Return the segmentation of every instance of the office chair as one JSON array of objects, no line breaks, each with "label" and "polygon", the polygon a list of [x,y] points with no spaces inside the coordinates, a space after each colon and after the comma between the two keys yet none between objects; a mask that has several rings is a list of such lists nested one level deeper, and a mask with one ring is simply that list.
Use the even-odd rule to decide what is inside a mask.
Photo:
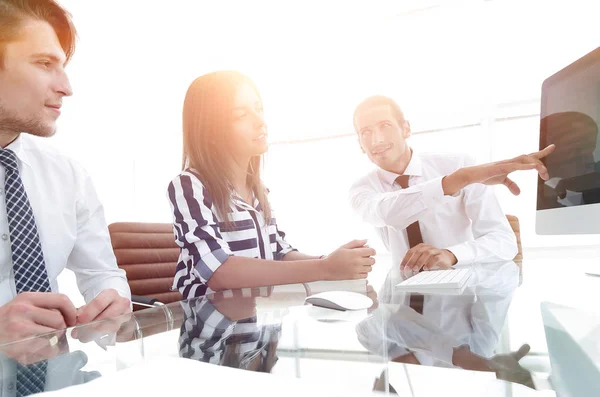
[{"label": "office chair", "polygon": [[520,229],[520,225],[519,220],[516,216],[510,215],[506,215],[512,229],[515,234],[517,242],[518,248],[518,252],[516,256],[513,260],[517,265],[521,268],[523,260],[523,254],[521,238]]},{"label": "office chair", "polygon": [[[175,242],[171,224],[163,223],[149,223],[121,222],[109,225],[109,231],[112,244],[119,268],[125,270],[131,291],[134,310],[175,302],[184,299],[179,292],[171,290],[179,254],[179,248]],[[518,247],[518,252],[514,260],[521,269],[523,258],[519,220],[516,216],[506,215],[510,225],[516,236]]]},{"label": "office chair", "polygon": [[161,223],[146,223],[122,222],[109,225],[109,231],[113,249],[119,268],[125,270],[131,291],[134,310],[178,301],[183,299],[179,292],[171,290],[173,280],[180,251],[175,242],[171,224]]}]

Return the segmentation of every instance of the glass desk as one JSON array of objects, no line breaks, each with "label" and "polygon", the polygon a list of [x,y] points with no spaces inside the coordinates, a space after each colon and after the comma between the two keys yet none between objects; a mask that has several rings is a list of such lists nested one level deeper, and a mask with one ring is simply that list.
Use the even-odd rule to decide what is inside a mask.
[{"label": "glass desk", "polygon": [[[182,358],[249,371],[270,373],[274,376],[300,378],[312,383],[361,394],[378,393],[409,395],[452,395],[451,389],[459,395],[513,396],[554,395],[551,382],[547,381],[550,363],[538,298],[532,291],[550,282],[577,282],[577,293],[590,297],[589,290],[597,294],[600,279],[587,278],[571,279],[565,276],[538,275],[529,287],[514,261],[500,264],[475,265],[465,291],[458,295],[447,295],[434,292],[424,295],[422,314],[410,306],[410,294],[397,291],[394,287],[401,276],[392,272],[375,289],[364,280],[314,283],[224,291],[203,297],[139,311],[116,318],[0,345],[0,396],[18,396],[53,390],[84,383],[151,360]],[[350,290],[370,296],[374,302],[371,309],[345,312],[316,307],[303,303],[306,296],[329,290]],[[572,349],[592,359],[598,356],[598,345],[587,342]],[[600,383],[600,379],[581,380],[591,387]],[[600,321],[592,328],[600,336]],[[510,331],[513,326],[524,322],[526,326]],[[532,346],[530,351],[520,345],[526,343]]]}]

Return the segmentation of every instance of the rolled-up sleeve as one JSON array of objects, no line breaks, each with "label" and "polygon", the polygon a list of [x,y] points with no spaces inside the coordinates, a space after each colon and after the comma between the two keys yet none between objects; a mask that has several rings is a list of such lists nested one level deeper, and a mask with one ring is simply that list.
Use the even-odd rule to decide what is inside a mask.
[{"label": "rolled-up sleeve", "polygon": [[276,232],[275,234],[276,250],[274,253],[274,260],[283,260],[283,257],[290,252],[297,250],[292,247],[285,239],[285,233],[278,228],[276,222],[275,225]]},{"label": "rolled-up sleeve", "polygon": [[80,178],[78,197],[76,202],[77,210],[77,238],[67,261],[66,267],[75,273],[78,287],[86,302],[90,302],[103,291],[109,289],[114,289],[124,298],[131,299],[131,295],[125,272],[118,267],[111,243],[108,228],[105,220],[103,207],[100,202],[90,177],[84,170],[76,170],[78,178]]},{"label": "rolled-up sleeve", "polygon": [[[518,252],[516,237],[509,223],[491,186],[480,184],[472,184],[463,189],[463,199],[466,212],[472,223],[471,227],[474,239],[445,248],[452,252],[458,260],[457,265],[469,265],[475,262],[482,263],[502,262],[514,259]],[[465,161],[465,166],[473,165],[476,161],[467,157]]]},{"label": "rolled-up sleeve", "polygon": [[203,295],[206,290],[206,285],[214,272],[233,254],[227,242],[222,238],[215,213],[212,210],[212,200],[208,192],[197,177],[189,173],[184,172],[170,183],[168,190],[168,195],[171,206],[173,218],[173,228],[176,242],[180,249],[180,253],[173,285],[187,298]]},{"label": "rolled-up sleeve", "polygon": [[390,226],[402,229],[416,221],[422,213],[445,201],[442,185],[442,176],[417,185],[391,192],[381,192],[375,187],[371,177],[367,176],[356,182],[349,191],[349,200],[352,208],[360,217],[364,221],[376,227]]}]

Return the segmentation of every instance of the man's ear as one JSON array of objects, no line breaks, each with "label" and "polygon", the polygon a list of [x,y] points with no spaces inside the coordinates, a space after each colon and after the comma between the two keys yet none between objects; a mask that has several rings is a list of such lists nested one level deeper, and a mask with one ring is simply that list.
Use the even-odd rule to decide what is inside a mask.
[{"label": "man's ear", "polygon": [[357,138],[358,143],[362,153],[364,154],[366,153],[363,147],[362,146],[360,139],[361,138]]},{"label": "man's ear", "polygon": [[406,120],[404,121],[403,130],[403,135],[405,139],[409,138],[411,135],[411,129],[410,122]]}]

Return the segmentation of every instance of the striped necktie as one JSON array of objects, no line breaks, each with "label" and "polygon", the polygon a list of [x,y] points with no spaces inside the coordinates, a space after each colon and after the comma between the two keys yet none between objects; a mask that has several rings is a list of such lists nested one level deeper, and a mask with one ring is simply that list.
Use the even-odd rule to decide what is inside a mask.
[{"label": "striped necktie", "polygon": [[15,283],[17,294],[28,291],[43,292],[50,292],[51,290],[38,233],[33,212],[20,176],[15,153],[8,149],[0,149],[0,163],[4,166],[6,171],[4,187],[12,256]]},{"label": "striped necktie", "polygon": [[25,365],[17,364],[16,389],[16,397],[23,397],[43,392],[45,391],[47,372],[47,360],[43,360],[33,364]]}]

